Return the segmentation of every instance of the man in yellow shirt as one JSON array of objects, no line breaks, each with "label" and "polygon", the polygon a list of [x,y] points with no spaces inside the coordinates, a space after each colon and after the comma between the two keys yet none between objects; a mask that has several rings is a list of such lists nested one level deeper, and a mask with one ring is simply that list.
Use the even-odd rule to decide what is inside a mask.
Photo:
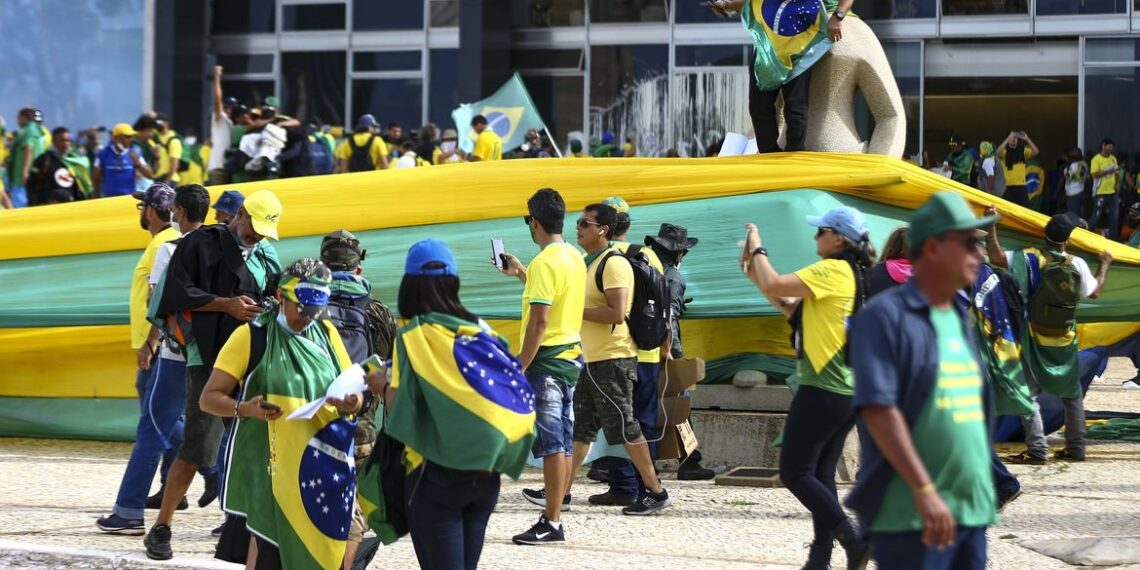
[{"label": "man in yellow shirt", "polygon": [[158,128],[154,136],[159,146],[162,150],[158,155],[158,164],[155,170],[156,180],[175,187],[180,181],[179,171],[181,167],[181,158],[183,154],[183,141],[171,127],[169,119],[160,113],[157,120]]},{"label": "man in yellow shirt", "polygon": [[358,172],[387,169],[389,165],[389,147],[382,137],[375,132],[380,125],[371,114],[364,114],[358,120],[356,130],[352,137],[347,137],[337,148],[334,153],[335,163],[334,173]]},{"label": "man in yellow shirt", "polygon": [[1116,177],[1119,166],[1114,153],[1114,141],[1106,138],[1102,142],[1100,153],[1093,157],[1090,166],[1090,172],[1093,182],[1094,210],[1088,225],[1103,236],[1107,237],[1111,235],[1115,239],[1119,230],[1119,198],[1117,194]]},{"label": "man in yellow shirt", "polygon": [[475,148],[469,157],[469,161],[488,161],[501,160],[503,143],[500,137],[489,126],[487,119],[482,115],[476,115],[471,122],[471,126],[477,135]]},{"label": "man in yellow shirt", "polygon": [[[1038,148],[1024,131],[1012,131],[998,148],[997,153],[1005,173],[1006,189],[1003,197],[1007,200],[1024,207],[1029,207],[1029,202],[1027,186],[1027,174],[1026,161],[1039,154]],[[1024,141],[1025,147],[1020,145]]]},{"label": "man in yellow shirt", "polygon": [[[578,250],[565,242],[562,237],[566,208],[564,200],[556,190],[545,188],[535,193],[528,201],[528,215],[523,217],[540,252],[525,268],[514,255],[504,254],[503,274],[517,277],[524,285],[522,313],[522,347],[518,357],[535,395],[537,436],[533,448],[534,456],[543,458],[544,488],[539,490],[523,489],[524,498],[544,508],[544,515],[528,531],[513,537],[514,543],[533,545],[564,541],[565,537],[560,518],[562,508],[569,505],[570,496],[564,492],[572,476],[573,456],[573,393],[582,368],[582,352],[580,335],[585,299],[586,267]],[[547,500],[547,492],[554,500]]]}]

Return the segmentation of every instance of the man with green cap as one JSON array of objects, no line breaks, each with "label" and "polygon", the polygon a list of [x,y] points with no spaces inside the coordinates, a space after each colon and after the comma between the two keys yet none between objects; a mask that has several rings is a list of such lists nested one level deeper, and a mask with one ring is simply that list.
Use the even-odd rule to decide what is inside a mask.
[{"label": "man with green cap", "polygon": [[873,555],[880,569],[945,568],[984,570],[986,563],[986,527],[995,522],[997,503],[991,467],[991,447],[986,418],[984,373],[967,313],[954,300],[959,290],[974,283],[984,256],[978,230],[992,225],[997,216],[976,217],[956,192],[938,192],[915,212],[910,222],[909,249],[914,271],[911,281],[875,296],[855,317],[850,339],[850,356],[855,378],[854,405],[869,436],[862,441],[862,475],[846,501],[869,532]]}]

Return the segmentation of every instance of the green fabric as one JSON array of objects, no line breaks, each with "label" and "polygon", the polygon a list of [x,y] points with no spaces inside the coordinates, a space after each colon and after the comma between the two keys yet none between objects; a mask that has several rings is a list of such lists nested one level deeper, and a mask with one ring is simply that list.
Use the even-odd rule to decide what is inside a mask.
[{"label": "green fabric", "polygon": [[[1072,342],[1062,346],[1053,346],[1060,343],[1060,339],[1054,339],[1047,344],[1043,343],[1033,331],[1030,320],[1023,333],[1022,348],[1022,362],[1025,369],[1042,390],[1065,399],[1079,399],[1082,395],[1079,373],[1078,345],[1076,335],[1072,335]],[[1026,255],[1020,250],[1016,250],[1010,264],[1010,273],[1018,283],[1020,289],[1025,295],[1025,305],[1029,307],[1030,271]]]},{"label": "green fabric", "polygon": [[1138,231],[1134,231],[1127,242],[1127,245],[1131,247],[1140,247],[1140,230],[1136,230]]},{"label": "green fabric", "polygon": [[[288,437],[299,433],[287,431],[273,423],[255,419],[241,419],[236,425],[232,446],[233,461],[229,464],[224,507],[227,512],[244,513],[250,530],[277,544],[285,567],[294,568],[315,568],[320,566],[312,557],[302,537],[305,531],[295,528],[285,513],[294,511],[296,505],[282,504],[286,488],[298,486],[303,462],[291,460],[284,448],[298,445],[303,451],[299,455],[308,457],[309,437]],[[290,398],[307,402],[323,396],[328,386],[339,373],[328,332],[322,322],[315,323],[300,334],[294,334],[277,323],[275,310],[266,312],[254,323],[265,328],[266,344],[262,358],[248,374],[241,391],[242,400],[247,400],[255,395],[264,395],[268,401]],[[337,507],[342,490],[331,480],[323,482],[322,491],[328,492],[328,502]],[[339,419],[330,422],[319,412],[315,418],[305,421],[319,424],[318,431],[335,424]],[[333,449],[351,457],[352,438],[348,436],[345,447]],[[346,510],[341,524],[347,525],[352,515]]]},{"label": "green fabric", "polygon": [[754,370],[762,372],[768,375],[769,379],[788,380],[794,375],[797,361],[792,358],[756,353],[742,353],[731,354],[707,361],[705,365],[705,377],[698,384],[731,384],[736,373],[745,370]]},{"label": "green fabric", "polygon": [[797,373],[800,385],[811,386],[834,393],[851,397],[854,393],[854,383],[852,371],[846,363],[846,354],[845,349],[841,349],[820,371],[816,372],[806,356],[798,361]]},{"label": "green fabric", "polygon": [[[795,4],[778,0],[745,1],[741,14],[742,24],[752,39],[755,55],[752,65],[756,83],[761,91],[773,91],[804,72],[829,50],[831,44],[827,36],[827,23],[829,15],[837,6],[836,0],[828,0],[823,3],[823,12],[816,14],[814,6],[802,0]],[[793,23],[787,25],[761,21],[770,18],[779,18],[787,6],[790,13],[783,16],[792,19]],[[797,19],[811,17],[813,22],[800,31]],[[762,14],[755,14],[754,5],[760,6]]]},{"label": "green fabric", "polygon": [[28,122],[25,126],[16,131],[11,148],[9,173],[13,187],[21,187],[25,185],[23,162],[26,158],[29,168],[32,161],[45,151],[45,147],[40,125],[34,122]]},{"label": "green fabric", "polygon": [[38,398],[0,397],[0,437],[22,437],[64,439],[73,439],[128,442],[134,441],[139,413],[139,403],[137,398]]},{"label": "green fabric", "polygon": [[605,145],[600,145],[592,149],[590,153],[591,157],[612,157],[616,148],[615,144],[603,144]]},{"label": "green fabric", "polygon": [[576,385],[583,364],[581,357],[575,360],[569,360],[558,357],[565,352],[578,348],[577,354],[581,354],[580,343],[572,343],[563,345],[549,346],[541,346],[527,369],[527,374],[547,374],[555,377],[572,387]]},{"label": "green fabric", "polygon": [[90,162],[87,157],[80,155],[73,149],[66,154],[59,157],[63,163],[71,173],[84,196],[90,196],[93,190],[93,184],[90,174]]},{"label": "green fabric", "polygon": [[1108,420],[1106,424],[1099,424],[1088,427],[1086,434],[1086,439],[1109,440],[1140,441],[1140,419],[1130,419],[1114,418]]},{"label": "green fabric", "polygon": [[973,169],[974,159],[970,152],[964,150],[959,152],[948,155],[947,160],[950,166],[952,173],[951,178],[955,181],[966,185],[970,185],[970,177]]},{"label": "green fabric", "polygon": [[[916,449],[939,494],[960,527],[985,527],[996,520],[996,501],[991,464],[989,440],[983,402],[984,387],[981,375],[962,330],[960,319],[955,309],[931,309],[930,318],[938,340],[940,368],[936,386],[910,433]],[[889,484],[880,509],[871,526],[871,532],[910,532],[922,530],[922,521],[915,508],[913,492],[896,473]]]}]

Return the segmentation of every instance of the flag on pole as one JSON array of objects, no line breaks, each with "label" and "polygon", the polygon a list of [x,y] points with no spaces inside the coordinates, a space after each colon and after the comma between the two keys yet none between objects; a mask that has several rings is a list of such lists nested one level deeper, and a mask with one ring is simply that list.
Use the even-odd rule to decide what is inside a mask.
[{"label": "flag on pole", "polygon": [[477,135],[469,124],[476,115],[482,115],[488,120],[488,126],[503,140],[503,150],[508,151],[517,148],[523,144],[526,132],[530,129],[542,130],[546,127],[520,76],[516,73],[491,96],[481,101],[461,105],[452,112],[459,139],[459,148],[466,152],[471,152],[474,148]]},{"label": "flag on pole", "polygon": [[831,43],[827,36],[828,11],[822,0],[748,0],[741,12],[742,25],[752,37],[755,49],[755,58],[753,64],[757,85],[763,91],[772,91],[801,74],[817,61],[830,49]]}]

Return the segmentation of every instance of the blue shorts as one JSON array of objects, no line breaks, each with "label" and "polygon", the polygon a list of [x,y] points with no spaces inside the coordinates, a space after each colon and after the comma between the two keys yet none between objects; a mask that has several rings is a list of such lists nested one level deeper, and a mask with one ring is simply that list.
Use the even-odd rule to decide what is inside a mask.
[{"label": "blue shorts", "polygon": [[535,396],[536,423],[537,435],[532,448],[535,457],[541,458],[557,454],[563,454],[569,456],[573,454],[573,400],[574,388],[550,374],[527,374]]}]

